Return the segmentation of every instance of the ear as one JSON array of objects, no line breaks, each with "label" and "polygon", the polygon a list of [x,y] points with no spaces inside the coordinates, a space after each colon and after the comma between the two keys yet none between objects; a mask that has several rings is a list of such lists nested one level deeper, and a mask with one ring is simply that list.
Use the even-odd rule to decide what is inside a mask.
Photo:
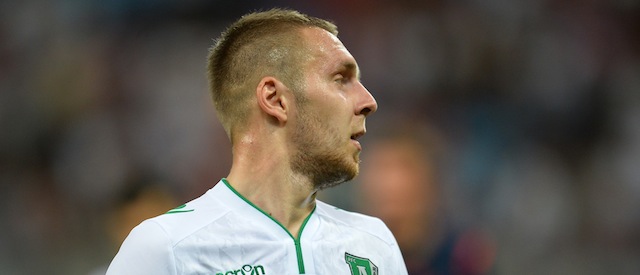
[{"label": "ear", "polygon": [[289,92],[287,87],[277,79],[273,77],[263,77],[260,81],[256,89],[256,94],[259,106],[262,111],[279,123],[287,122],[289,110],[288,99]]}]

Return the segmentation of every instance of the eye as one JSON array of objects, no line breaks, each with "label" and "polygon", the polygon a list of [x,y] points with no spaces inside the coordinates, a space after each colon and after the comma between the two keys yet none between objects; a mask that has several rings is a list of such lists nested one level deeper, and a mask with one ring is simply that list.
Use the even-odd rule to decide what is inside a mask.
[{"label": "eye", "polygon": [[338,83],[343,85],[349,83],[351,78],[347,75],[341,74],[343,73],[339,73],[334,76],[334,81]]}]

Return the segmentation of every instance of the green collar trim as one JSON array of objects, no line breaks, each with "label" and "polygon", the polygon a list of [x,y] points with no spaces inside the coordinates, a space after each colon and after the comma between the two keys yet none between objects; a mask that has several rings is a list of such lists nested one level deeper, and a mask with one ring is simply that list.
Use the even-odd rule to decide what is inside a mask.
[{"label": "green collar trim", "polygon": [[292,235],[288,230],[288,229],[266,212],[257,206],[242,195],[230,185],[226,178],[222,178],[222,182],[234,193],[241,199],[266,216],[282,228],[293,240],[296,247],[296,251],[299,271],[299,274],[305,274],[304,262],[302,257],[302,253],[300,241],[300,238],[305,227],[310,218],[315,211],[316,207],[315,205],[313,209],[303,222],[299,231],[297,238]]}]

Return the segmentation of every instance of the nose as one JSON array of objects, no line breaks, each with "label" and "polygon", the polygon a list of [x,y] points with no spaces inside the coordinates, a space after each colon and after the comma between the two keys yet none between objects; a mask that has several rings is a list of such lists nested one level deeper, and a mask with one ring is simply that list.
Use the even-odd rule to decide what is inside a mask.
[{"label": "nose", "polygon": [[356,115],[362,115],[367,116],[373,113],[378,109],[378,105],[375,99],[372,95],[361,82],[358,82],[358,99],[356,107]]}]

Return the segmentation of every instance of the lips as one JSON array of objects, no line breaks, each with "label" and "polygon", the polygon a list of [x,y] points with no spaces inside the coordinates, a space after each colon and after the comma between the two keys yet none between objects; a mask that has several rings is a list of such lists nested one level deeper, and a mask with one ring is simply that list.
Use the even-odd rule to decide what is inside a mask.
[{"label": "lips", "polygon": [[361,144],[359,143],[360,142],[354,139],[352,139],[351,142],[355,145],[358,150],[362,150]]},{"label": "lips", "polygon": [[357,139],[364,135],[365,133],[365,131],[362,131],[352,134],[350,138],[353,144],[360,150],[362,149],[361,146],[360,142]]},{"label": "lips", "polygon": [[356,140],[362,136],[367,132],[363,130],[361,131],[359,131],[351,135],[351,139],[354,140]]}]

